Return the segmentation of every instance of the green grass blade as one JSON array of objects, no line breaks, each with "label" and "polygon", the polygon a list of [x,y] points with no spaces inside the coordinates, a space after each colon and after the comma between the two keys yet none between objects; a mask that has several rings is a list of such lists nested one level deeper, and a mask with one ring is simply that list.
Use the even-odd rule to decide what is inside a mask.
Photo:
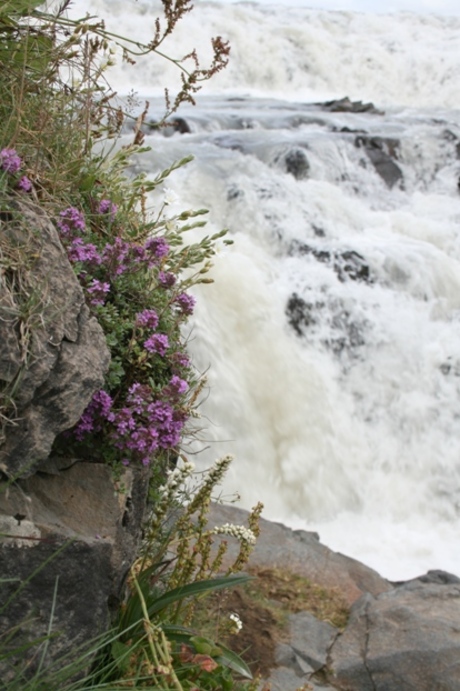
[{"label": "green grass blade", "polygon": [[227,588],[232,588],[253,579],[247,575],[236,575],[199,581],[179,587],[165,593],[149,605],[148,609],[148,613],[150,617],[174,603],[187,598],[199,596],[219,590]]}]

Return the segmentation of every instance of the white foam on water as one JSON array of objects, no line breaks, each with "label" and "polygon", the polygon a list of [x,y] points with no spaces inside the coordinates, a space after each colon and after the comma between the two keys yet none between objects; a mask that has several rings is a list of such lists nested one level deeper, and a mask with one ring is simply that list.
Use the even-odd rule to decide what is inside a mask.
[{"label": "white foam on water", "polygon": [[[285,99],[309,100],[348,96],[352,99],[370,99],[383,106],[398,104],[426,107],[436,106],[458,107],[458,83],[460,44],[460,17],[445,17],[407,13],[380,15],[289,8],[276,5],[247,3],[230,5],[201,1],[179,24],[160,50],[177,59],[196,48],[204,63],[211,58],[210,37],[220,35],[231,43],[230,66],[205,86],[205,93],[228,92],[258,96],[269,94]],[[161,4],[156,0],[74,0],[71,10],[73,16],[82,16],[87,12],[104,17],[109,30],[146,42],[153,38],[155,17],[161,15]],[[165,86],[173,88],[179,84],[178,69],[169,62],[149,56],[137,58],[136,71],[119,61],[112,74],[119,92],[137,91],[147,95],[162,93]]]}]

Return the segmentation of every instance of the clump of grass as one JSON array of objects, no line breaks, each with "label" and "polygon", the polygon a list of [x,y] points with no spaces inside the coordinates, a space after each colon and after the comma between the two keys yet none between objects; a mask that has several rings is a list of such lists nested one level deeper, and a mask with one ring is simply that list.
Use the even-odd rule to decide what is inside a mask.
[{"label": "clump of grass", "polygon": [[288,570],[276,568],[270,569],[250,569],[251,574],[255,576],[255,580],[246,586],[247,591],[257,599],[264,602],[278,612],[282,622],[288,615],[304,611],[309,612],[318,619],[329,623],[338,629],[343,630],[347,623],[349,615],[349,605],[337,589],[323,587],[298,574],[293,573]]},{"label": "clump of grass", "polygon": [[[220,638],[246,661],[254,674],[267,678],[272,669],[277,666],[275,657],[277,644],[287,639],[289,615],[301,612],[309,612],[319,620],[327,622],[342,631],[347,624],[349,613],[349,606],[337,589],[323,587],[302,576],[285,569],[251,567],[246,571],[254,578],[237,590],[213,594],[206,602],[205,607],[196,609],[194,624],[208,635]],[[242,624],[241,630],[237,632],[232,624],[231,614],[237,614]]]}]

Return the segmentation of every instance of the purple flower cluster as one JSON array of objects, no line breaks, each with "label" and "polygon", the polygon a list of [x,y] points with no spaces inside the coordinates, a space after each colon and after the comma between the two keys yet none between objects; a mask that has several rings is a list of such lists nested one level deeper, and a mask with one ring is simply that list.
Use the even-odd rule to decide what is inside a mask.
[{"label": "purple flower cluster", "polygon": [[[80,236],[86,232],[85,218],[81,211],[73,207],[69,207],[60,213],[57,224],[62,240],[67,246],[69,260],[74,263],[83,262],[92,265],[103,265],[107,277],[110,281],[128,272],[133,273],[146,267],[150,269],[159,265],[169,252],[169,245],[163,237],[148,238],[143,245],[124,240],[120,236],[116,237],[112,243],[106,243],[100,252],[95,245],[84,241]],[[110,215],[112,220],[118,210],[118,206],[106,198],[99,202],[98,211],[100,215]],[[171,273],[160,271],[159,283],[164,287],[171,287],[175,281],[175,276]],[[22,189],[27,190],[29,181],[25,176],[22,180]]]},{"label": "purple flower cluster", "polygon": [[[153,333],[144,341],[143,346],[149,353],[156,353],[164,357],[170,345],[167,334]],[[153,330],[157,328],[159,322],[159,318],[155,310],[150,309],[146,309],[136,315],[136,325],[145,328]]]},{"label": "purple flower cluster", "polygon": [[161,356],[165,356],[166,352],[169,347],[169,340],[167,334],[152,334],[144,343],[143,345],[146,350],[151,353],[156,353]]},{"label": "purple flower cluster", "polygon": [[107,199],[100,200],[97,211],[101,215],[106,215],[106,214],[110,216],[110,220],[113,222],[118,210],[118,206],[114,203]]},{"label": "purple flower cluster", "polygon": [[173,273],[169,272],[159,271],[158,276],[158,281],[160,285],[164,288],[170,288],[174,286],[176,282],[176,277]]},{"label": "purple flower cluster", "polygon": [[169,245],[163,237],[155,237],[147,240],[144,246],[145,250],[147,254],[157,259],[161,259],[167,255],[169,251]]},{"label": "purple flower cluster", "polygon": [[149,328],[153,330],[157,328],[159,320],[158,316],[155,310],[151,309],[146,309],[136,315],[136,325],[139,326]]},{"label": "purple flower cluster", "polygon": [[136,383],[130,387],[126,401],[127,405],[115,416],[114,424],[118,434],[124,441],[123,447],[128,449],[141,459],[144,465],[148,465],[152,459],[152,455],[160,448],[167,449],[178,445],[186,416],[184,412],[176,409],[167,401],[153,400],[150,387]]},{"label": "purple flower cluster", "polygon": [[107,267],[110,274],[118,276],[128,271],[133,272],[145,265],[149,268],[156,266],[169,251],[169,246],[163,238],[155,238],[155,243],[150,239],[143,245],[127,242],[117,237],[113,244],[107,243],[103,251],[103,262]]},{"label": "purple flower cluster", "polygon": [[177,375],[173,375],[169,383],[163,390],[163,394],[172,399],[176,399],[184,394],[188,391],[189,387],[188,383]]},{"label": "purple flower cluster", "polygon": [[110,284],[106,282],[102,282],[94,278],[87,290],[88,294],[91,296],[90,303],[95,306],[103,306],[107,295],[110,291]]},{"label": "purple flower cluster", "polygon": [[96,432],[102,430],[102,421],[112,419],[114,415],[110,412],[114,401],[105,391],[100,390],[94,394],[92,399],[80,419],[73,431],[75,436],[78,441],[82,441],[87,434]]},{"label": "purple flower cluster", "polygon": [[[173,448],[180,442],[181,434],[187,416],[185,412],[177,408],[168,400],[154,400],[150,387],[137,382],[130,387],[124,406],[118,410],[114,410],[113,399],[103,390],[97,392],[82,416],[74,432],[78,441],[82,441],[86,435],[103,430],[103,424],[108,424],[109,434],[125,465],[129,463],[129,458],[140,460],[143,465],[149,465],[158,450]],[[176,396],[185,392],[188,387],[187,383],[177,377],[177,381],[172,379],[169,388],[176,391]]]},{"label": "purple flower cluster", "polygon": [[175,302],[179,307],[183,315],[192,315],[196,300],[193,296],[186,293],[181,293],[175,298]]},{"label": "purple flower cluster", "polygon": [[0,151],[0,167],[6,172],[10,174],[16,174],[20,169],[22,165],[22,161],[15,149],[9,148],[5,148]]},{"label": "purple flower cluster", "polygon": [[80,211],[74,207],[69,207],[59,214],[59,220],[57,225],[63,238],[71,238],[82,233],[85,233],[86,229],[84,216],[81,211]]},{"label": "purple flower cluster", "polygon": [[174,352],[171,358],[171,359],[174,365],[175,365],[180,368],[188,368],[190,365],[190,359],[186,354],[178,352]]},{"label": "purple flower cluster", "polygon": [[23,191],[29,193],[32,189],[32,184],[28,177],[26,176],[22,176],[17,185],[18,188]]},{"label": "purple flower cluster", "polygon": [[97,250],[96,246],[91,243],[86,243],[80,238],[75,238],[68,247],[67,251],[68,255],[69,261],[73,263],[80,262],[85,262],[91,265],[99,265],[102,263],[102,259]]},{"label": "purple flower cluster", "polygon": [[[184,373],[191,365],[186,354],[172,347],[168,335],[161,332],[162,320],[171,322],[173,331],[179,327],[182,317],[192,313],[196,298],[184,292],[165,295],[158,291],[162,312],[150,308],[142,309],[145,296],[141,296],[141,306],[133,320],[130,301],[123,298],[134,295],[139,271],[139,285],[149,287],[153,283],[159,289],[172,290],[176,283],[176,274],[163,270],[170,247],[164,237],[151,237],[142,243],[126,239],[124,233],[117,234],[111,231],[107,242],[107,219],[113,221],[118,210],[116,205],[108,199],[102,199],[97,206],[97,213],[106,219],[99,219],[94,214],[87,228],[82,211],[71,206],[59,214],[57,226],[71,262],[82,265],[77,267],[79,279],[85,289],[88,304],[95,307],[104,305],[109,298],[113,302],[114,312],[123,320],[126,333],[126,342],[117,343],[117,357],[123,359],[123,349],[129,341],[128,369],[138,365],[139,371],[129,370],[117,389],[115,401],[103,390],[96,393],[74,429],[76,441],[92,444],[92,435],[100,434],[110,460],[117,459],[126,465],[134,461],[148,465],[161,450],[175,448],[180,442],[184,425],[189,415],[183,400],[190,388]],[[167,358],[159,371],[155,370],[153,357]],[[139,379],[126,392],[127,380],[132,381],[135,376]],[[148,383],[153,370],[155,384]],[[137,358],[139,347],[144,347],[141,356]],[[126,281],[126,273],[134,280]],[[136,338],[140,345],[133,346]],[[117,231],[121,222],[117,219]]]},{"label": "purple flower cluster", "polygon": [[[14,148],[3,148],[0,152],[0,169],[12,176],[15,176],[20,170],[22,166],[22,160]],[[16,188],[27,193],[31,191],[33,187],[31,181],[27,176],[23,175],[16,183]]]}]

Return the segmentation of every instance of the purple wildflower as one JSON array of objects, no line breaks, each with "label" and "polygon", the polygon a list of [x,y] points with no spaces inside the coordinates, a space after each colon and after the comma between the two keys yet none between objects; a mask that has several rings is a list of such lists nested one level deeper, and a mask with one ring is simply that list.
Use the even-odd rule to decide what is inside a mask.
[{"label": "purple wildflower", "polygon": [[111,221],[113,221],[118,210],[118,206],[114,203],[107,199],[104,199],[100,201],[97,211],[100,215],[110,214]]},{"label": "purple wildflower", "polygon": [[133,416],[133,411],[128,407],[124,407],[119,411],[115,414],[113,422],[119,435],[125,436],[135,429],[136,425],[135,420]]},{"label": "purple wildflower", "polygon": [[17,153],[15,149],[4,148],[0,152],[0,166],[4,171],[8,173],[13,174],[17,173],[21,167],[22,163],[21,159]]},{"label": "purple wildflower", "polygon": [[193,311],[196,300],[193,296],[186,293],[181,293],[176,297],[175,301],[178,305],[183,315],[192,315]]},{"label": "purple wildflower", "polygon": [[148,257],[144,247],[136,244],[132,244],[130,250],[130,255],[133,262],[137,264],[148,261]]},{"label": "purple wildflower", "polygon": [[106,282],[102,282],[96,279],[93,279],[87,291],[91,296],[90,303],[95,306],[100,306],[104,305],[107,293],[110,292],[110,284]]},{"label": "purple wildflower", "polygon": [[143,411],[147,401],[150,399],[151,393],[150,389],[147,385],[142,385],[138,382],[136,382],[128,389],[127,403],[131,405],[134,411],[139,414]]},{"label": "purple wildflower", "polygon": [[109,418],[110,412],[113,404],[113,400],[109,394],[103,390],[100,390],[94,394],[92,399],[92,403],[96,404],[99,408],[99,414],[103,417],[107,419]]},{"label": "purple wildflower", "polygon": [[156,427],[161,427],[168,426],[173,419],[173,410],[172,406],[168,403],[160,401],[154,401],[147,406],[147,412],[149,416],[150,421],[154,423]]},{"label": "purple wildflower", "polygon": [[179,367],[189,367],[190,365],[190,360],[188,356],[183,353],[177,352],[173,354],[172,359],[175,365]]},{"label": "purple wildflower", "polygon": [[56,223],[63,237],[69,237],[80,233],[84,233],[86,229],[85,226],[85,220],[83,214],[79,210],[74,207],[69,207],[59,214],[60,220]]},{"label": "purple wildflower", "polygon": [[102,429],[101,421],[104,419],[111,420],[112,416],[111,410],[113,403],[112,398],[104,390],[100,390],[93,395],[93,398],[85,410],[79,421],[74,429],[74,434],[78,441],[82,441],[84,437],[88,434]]},{"label": "purple wildflower", "polygon": [[118,236],[113,244],[107,243],[103,251],[103,260],[111,274],[120,275],[129,269],[129,259],[130,245],[119,237]]},{"label": "purple wildflower", "polygon": [[91,408],[90,409],[91,403],[88,407],[83,413],[74,430],[74,435],[78,441],[82,441],[85,436],[90,433],[94,431],[94,421],[93,412]]},{"label": "purple wildflower", "polygon": [[185,422],[186,416],[184,413],[178,411],[174,411],[172,421],[160,429],[159,446],[162,448],[173,448],[179,444],[183,427]]},{"label": "purple wildflower", "polygon": [[154,334],[145,341],[143,345],[146,350],[152,353],[157,353],[161,356],[164,356],[166,352],[169,347],[169,340],[167,335],[163,334]]},{"label": "purple wildflower", "polygon": [[86,262],[95,265],[99,265],[102,263],[102,259],[97,250],[96,246],[91,243],[86,243],[80,238],[75,238],[68,249],[68,257],[70,262]]},{"label": "purple wildflower", "polygon": [[22,176],[17,185],[18,188],[23,191],[27,193],[31,191],[32,189],[32,184],[30,180],[27,176]]},{"label": "purple wildflower", "polygon": [[147,240],[144,246],[145,250],[151,256],[160,259],[164,257],[168,254],[169,250],[169,245],[163,237],[154,237]]},{"label": "purple wildflower", "polygon": [[188,383],[183,379],[176,375],[173,375],[166,389],[167,394],[174,397],[179,396],[185,393],[189,388]]},{"label": "purple wildflower", "polygon": [[168,288],[173,287],[176,281],[176,277],[173,273],[169,272],[160,271],[158,274],[158,281],[160,285],[164,288]]},{"label": "purple wildflower", "polygon": [[159,319],[157,314],[155,310],[150,309],[146,309],[136,315],[136,325],[152,329],[156,329],[158,325]]}]

